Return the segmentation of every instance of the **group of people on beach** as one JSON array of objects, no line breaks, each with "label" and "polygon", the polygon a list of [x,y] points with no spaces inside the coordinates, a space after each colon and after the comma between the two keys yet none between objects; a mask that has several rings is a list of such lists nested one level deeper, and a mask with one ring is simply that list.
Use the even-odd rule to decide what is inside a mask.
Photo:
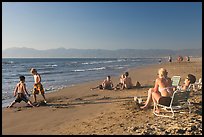
[{"label": "group of people on beach", "polygon": [[[168,105],[170,103],[171,99],[170,97],[172,96],[174,91],[175,91],[177,87],[173,87],[172,84],[171,78],[168,77],[168,73],[166,69],[162,68],[161,67],[158,71],[158,77],[155,81],[155,83],[154,88],[150,88],[148,91],[148,95],[146,101],[143,106],[139,107],[142,109],[145,109],[149,107],[151,103],[152,102],[162,104]],[[188,74],[184,81],[183,85],[179,88],[183,91],[187,90],[190,84],[195,83],[196,79],[196,77],[194,75],[190,74]],[[156,110],[156,113],[159,113],[159,110]]]},{"label": "group of people on beach", "polygon": [[93,88],[91,88],[91,90],[98,89],[114,90],[118,90],[119,89],[121,90],[125,89],[129,89],[133,88],[133,85],[132,81],[130,76],[129,78],[129,74],[130,73],[126,72],[120,76],[120,80],[118,84],[114,87],[112,80],[111,82],[111,78],[110,76],[106,76],[108,77],[102,82],[103,83]]},{"label": "group of people on beach", "polygon": [[42,96],[44,100],[45,105],[46,104],[45,91],[44,93],[43,85],[41,83],[41,78],[40,74],[38,74],[36,69],[32,68],[30,71],[34,78],[34,83],[33,92],[34,102],[32,103],[29,98],[30,96],[30,95],[27,90],[26,87],[25,80],[25,76],[22,75],[18,78],[20,79],[19,84],[18,82],[15,88],[13,94],[15,98],[16,96],[16,98],[8,107],[10,108],[11,107],[18,102],[19,104],[22,100],[23,101],[27,103],[31,106],[34,107],[33,103],[36,103],[37,102],[36,95],[40,93],[41,93]]},{"label": "group of people on beach", "polygon": [[[140,108],[145,109],[149,107],[151,103],[151,102],[158,103],[162,102],[164,103],[168,103],[176,88],[172,86],[172,83],[171,78],[168,77],[168,73],[166,69],[161,67],[158,71],[158,77],[155,81],[155,83],[154,87],[149,89],[148,91],[148,95],[146,101]],[[17,98],[7,107],[11,107],[18,102],[24,101],[30,105],[30,106],[34,107],[33,103],[37,102],[36,97],[37,94],[41,93],[42,96],[46,105],[47,101],[46,103],[45,93],[43,87],[41,83],[41,78],[40,74],[38,74],[36,69],[32,68],[30,71],[34,78],[34,83],[33,92],[34,102],[32,103],[29,99],[30,95],[27,91],[25,81],[25,77],[23,76],[19,76],[20,80],[17,84],[14,91],[14,96]],[[91,88],[91,90],[98,89],[114,90],[121,89],[119,90],[127,89],[131,89],[133,88],[133,84],[128,72],[126,72],[120,76],[120,82],[114,87],[113,83],[110,76],[106,76],[108,77],[99,85],[97,87]],[[182,90],[186,90],[191,83],[195,83],[196,79],[194,75],[190,74],[189,73],[181,87]],[[140,83],[139,84],[141,87]]]},{"label": "group of people on beach", "polygon": [[[184,59],[183,57],[179,55],[177,58],[178,63],[179,62],[182,62]],[[189,56],[185,56],[185,60],[188,62],[190,61],[190,57]],[[168,62],[172,62],[173,60],[172,61],[172,56],[169,56],[168,58]]]}]

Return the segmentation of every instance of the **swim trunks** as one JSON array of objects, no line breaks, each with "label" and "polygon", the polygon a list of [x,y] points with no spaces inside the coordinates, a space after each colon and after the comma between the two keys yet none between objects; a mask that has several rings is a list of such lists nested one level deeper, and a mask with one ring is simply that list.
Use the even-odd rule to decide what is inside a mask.
[{"label": "swim trunks", "polygon": [[19,102],[19,104],[22,100],[27,103],[29,101],[27,97],[22,93],[18,93],[17,98],[16,96],[15,102]]},{"label": "swim trunks", "polygon": [[40,92],[42,94],[44,94],[44,90],[42,84],[40,83],[38,83],[34,85],[34,89],[33,93],[38,94]]}]

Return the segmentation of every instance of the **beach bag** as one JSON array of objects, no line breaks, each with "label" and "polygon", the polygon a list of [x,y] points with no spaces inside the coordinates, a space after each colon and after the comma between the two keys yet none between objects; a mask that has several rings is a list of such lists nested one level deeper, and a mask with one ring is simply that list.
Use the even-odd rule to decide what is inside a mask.
[{"label": "beach bag", "polygon": [[136,88],[140,88],[141,86],[141,85],[137,80],[136,82],[135,88],[136,86]]}]

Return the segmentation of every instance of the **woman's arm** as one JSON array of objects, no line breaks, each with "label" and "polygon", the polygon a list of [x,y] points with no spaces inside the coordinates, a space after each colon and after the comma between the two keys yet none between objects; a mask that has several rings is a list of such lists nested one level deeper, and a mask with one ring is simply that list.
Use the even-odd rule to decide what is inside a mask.
[{"label": "woman's arm", "polygon": [[156,79],[154,88],[153,88],[155,93],[156,91],[157,93],[159,85],[158,84],[158,79]]}]

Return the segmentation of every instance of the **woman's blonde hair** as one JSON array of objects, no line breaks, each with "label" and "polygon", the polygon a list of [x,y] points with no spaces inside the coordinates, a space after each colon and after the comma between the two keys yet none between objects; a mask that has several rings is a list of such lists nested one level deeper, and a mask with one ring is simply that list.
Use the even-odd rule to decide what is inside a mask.
[{"label": "woman's blonde hair", "polygon": [[168,73],[166,69],[162,68],[161,67],[158,71],[159,77],[164,78],[166,78]]}]

